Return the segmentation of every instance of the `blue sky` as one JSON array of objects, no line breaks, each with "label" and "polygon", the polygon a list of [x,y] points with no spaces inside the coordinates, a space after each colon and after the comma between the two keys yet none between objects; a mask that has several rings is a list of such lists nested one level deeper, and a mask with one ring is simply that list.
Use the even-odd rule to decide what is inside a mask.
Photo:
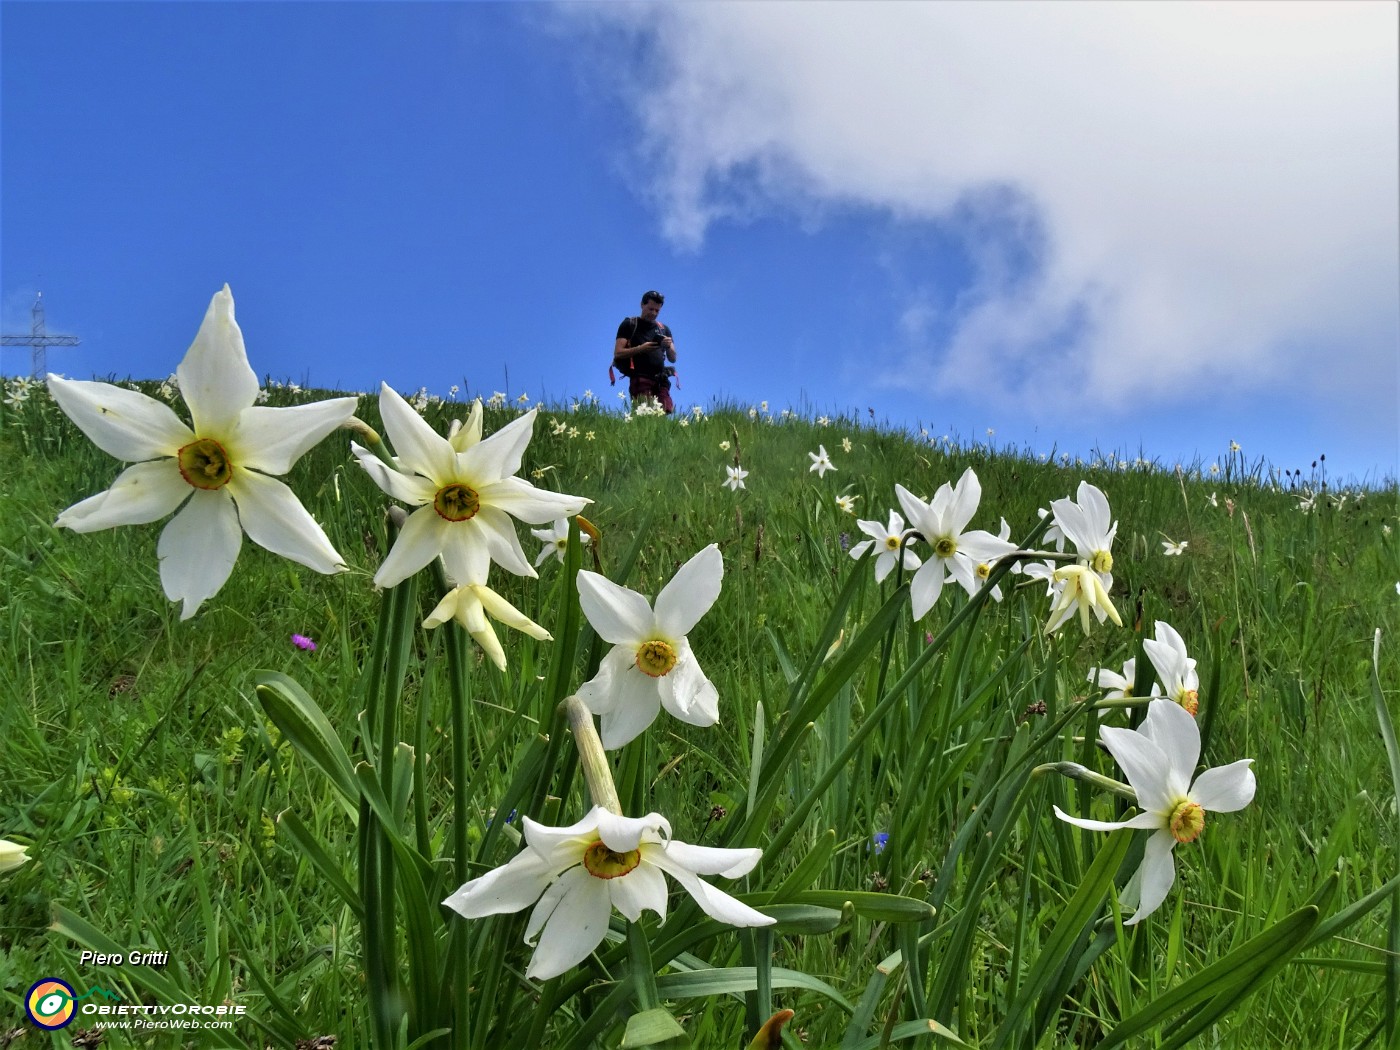
[{"label": "blue sky", "polygon": [[[1397,201],[1397,7],[1389,2],[800,4],[6,3],[0,4],[0,304],[5,332],[26,331],[35,291],[43,290],[51,332],[78,334],[81,347],[50,351],[50,369],[75,377],[162,377],[175,369],[214,291],[230,283],[254,368],[277,379],[350,389],[501,391],[564,399],[589,388],[605,396],[612,335],[646,288],[661,288],[680,352],[681,404],[726,399],[825,414],[852,409],[896,425],[1044,450],[1144,452],[1166,462],[1220,459],[1231,441],[1283,468],[1304,467],[1323,452],[1332,471],[1372,480],[1396,473],[1400,449],[1400,222]],[[0,369],[28,373],[27,351],[7,352]]]}]

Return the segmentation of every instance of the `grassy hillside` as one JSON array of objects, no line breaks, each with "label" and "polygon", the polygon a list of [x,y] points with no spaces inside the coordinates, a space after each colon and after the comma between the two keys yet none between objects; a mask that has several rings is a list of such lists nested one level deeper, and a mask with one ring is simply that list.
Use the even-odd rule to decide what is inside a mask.
[{"label": "grassy hillside", "polygon": [[[588,399],[541,409],[520,475],[540,487],[590,497],[601,570],[650,598],[689,557],[713,541],[724,556],[723,594],[689,639],[720,697],[720,724],[707,730],[662,715],[615,769],[628,813],[663,812],[683,842],[764,848],[761,866],[724,888],[760,905],[802,865],[798,886],[839,892],[775,929],[721,932],[673,957],[657,993],[696,1047],[740,1047],[773,1009],[794,1009],[786,1045],[869,1047],[928,1016],[976,1046],[1098,1046],[1115,1027],[1313,901],[1324,925],[1248,997],[1203,1032],[1199,1046],[1384,1046],[1400,959],[1400,898],[1389,891],[1347,914],[1400,873],[1400,813],[1371,681],[1375,630],[1383,701],[1397,719],[1397,491],[1320,492],[1320,476],[1277,478],[1233,453],[1205,477],[1141,462],[1051,463],[1011,450],[914,440],[845,419],[817,422],[730,404],[680,419],[633,417]],[[300,460],[286,478],[351,568],[322,577],[245,541],[229,584],[188,622],[160,591],[156,524],[78,535],[52,526],[60,510],[108,486],[119,470],[38,391],[6,408],[0,432],[0,627],[7,641],[0,672],[0,837],[27,845],[32,862],[0,878],[0,1030],[28,1029],[15,1045],[69,1045],[91,1017],[48,1037],[23,1020],[26,990],[44,975],[114,989],[126,1000],[246,1004],[232,1045],[286,1046],[327,1034],[352,1047],[372,1045],[365,952],[356,905],[326,873],[329,862],[356,888],[357,816],[254,696],[253,672],[280,671],[302,685],[355,758],[375,749],[374,645],[383,597],[370,583],[389,543],[385,498],[335,433]],[[425,762],[402,816],[435,901],[463,881],[452,863],[454,800],[467,793],[476,876],[514,855],[517,820],[504,833],[493,819],[530,762],[557,762],[529,784],[543,822],[568,825],[587,809],[582,780],[541,738],[558,742],[551,675],[576,689],[605,650],[586,627],[564,669],[570,568],[549,558],[534,581],[493,569],[490,585],[557,637],[552,644],[499,628],[510,666],[501,673],[467,640],[470,782],[453,784],[451,626],[410,634],[397,732]],[[1211,817],[1201,838],[1176,850],[1177,883],[1159,912],[1135,927],[1112,901],[1054,940],[1107,837],[1056,821],[1051,807],[1110,820],[1115,806],[1088,784],[1031,768],[1067,759],[1122,778],[1095,742],[1098,724],[1128,725],[1127,711],[1091,705],[1090,668],[1120,669],[1160,619],[1177,628],[1199,665],[1204,767],[1253,757],[1259,791],[1245,811]],[[894,575],[881,584],[845,551],[863,538],[856,519],[887,520],[897,482],[925,499],[973,467],[983,488],[973,527],[1027,537],[1043,509],[1087,480],[1106,493],[1118,522],[1112,597],[1125,625],[1045,634],[1045,583],[1005,577],[1006,600],[979,607],[926,657],[925,650],[969,601],[951,582],[930,614],[916,624]],[[624,947],[544,986],[525,981],[524,913],[473,923],[433,909],[431,931],[402,929],[402,995],[413,999],[415,938],[472,960],[470,1022],[442,1046],[502,1045],[618,1046],[630,1013]],[[778,968],[824,982],[701,997],[664,982],[698,966]],[[79,950],[100,934],[124,951],[170,951],[164,969],[80,965]],[[841,896],[865,892],[934,905],[937,914],[902,922],[867,902],[843,909]],[[654,949],[699,918],[672,892],[672,923],[643,922]],[[753,759],[791,743],[778,783],[759,782]],[[440,596],[430,572],[408,599],[419,623]],[[422,414],[441,433],[467,406],[435,401]],[[174,1036],[107,1033],[108,1045],[175,1046]],[[516,406],[487,407],[487,435],[519,414]],[[1171,1026],[1156,1026],[1130,1045],[1171,1045]],[[820,443],[837,467],[821,478],[807,468]],[[736,461],[750,472],[741,492],[720,485]],[[412,1005],[405,1044],[432,1027]],[[1032,987],[1021,1028],[998,1031]],[[274,404],[328,396],[278,388]],[[363,397],[358,415],[379,429],[376,400]],[[1214,999],[1166,1014],[1206,1017]],[[288,812],[325,856],[288,832]],[[1187,542],[1181,556],[1165,556],[1162,540]],[[760,827],[740,828],[764,796]]]}]

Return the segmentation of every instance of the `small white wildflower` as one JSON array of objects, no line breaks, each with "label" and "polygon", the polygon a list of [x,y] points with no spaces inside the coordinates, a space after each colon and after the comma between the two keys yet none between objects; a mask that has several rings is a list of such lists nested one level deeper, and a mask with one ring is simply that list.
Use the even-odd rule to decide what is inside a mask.
[{"label": "small white wildflower", "polygon": [[817,472],[820,478],[829,470],[836,470],[829,457],[823,445],[819,445],[819,453],[808,453],[811,464],[808,472]]}]

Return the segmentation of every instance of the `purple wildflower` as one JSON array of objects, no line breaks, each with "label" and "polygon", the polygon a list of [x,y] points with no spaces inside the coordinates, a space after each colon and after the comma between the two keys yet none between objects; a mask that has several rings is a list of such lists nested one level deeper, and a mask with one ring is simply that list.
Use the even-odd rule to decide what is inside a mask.
[{"label": "purple wildflower", "polygon": [[294,633],[291,637],[291,641],[294,646],[305,651],[315,651],[317,647],[315,642],[310,638],[306,636]]}]

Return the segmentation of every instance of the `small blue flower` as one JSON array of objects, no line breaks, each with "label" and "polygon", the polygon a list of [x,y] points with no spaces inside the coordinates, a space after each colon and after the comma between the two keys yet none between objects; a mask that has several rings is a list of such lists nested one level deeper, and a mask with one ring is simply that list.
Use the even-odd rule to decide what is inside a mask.
[{"label": "small blue flower", "polygon": [[850,539],[849,534],[845,532],[841,532],[839,538],[840,547],[843,552],[849,550]]},{"label": "small blue flower", "polygon": [[888,843],[889,837],[888,833],[884,832],[877,832],[872,837],[874,851],[877,855],[883,852]]}]

